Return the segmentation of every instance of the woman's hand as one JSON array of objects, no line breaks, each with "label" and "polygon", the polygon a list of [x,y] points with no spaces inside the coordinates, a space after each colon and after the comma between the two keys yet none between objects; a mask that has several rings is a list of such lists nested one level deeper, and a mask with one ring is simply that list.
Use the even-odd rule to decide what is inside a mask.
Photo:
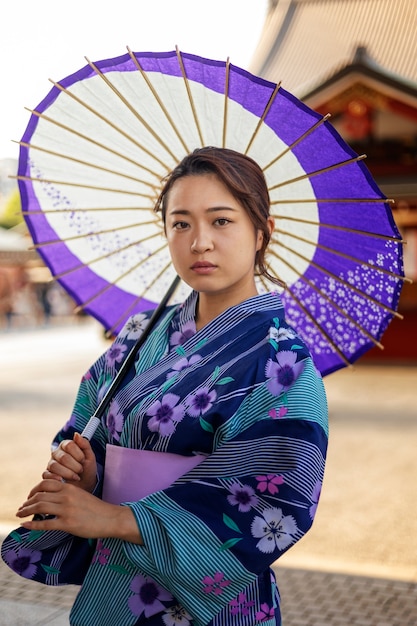
[{"label": "woman's hand", "polygon": [[15,515],[19,518],[40,514],[54,516],[50,519],[23,522],[22,526],[30,530],[61,530],[83,538],[97,538],[112,537],[138,544],[143,543],[134,515],[130,508],[111,504],[101,500],[87,491],[79,489],[73,484],[59,480],[47,478],[43,480],[31,490],[26,500]]},{"label": "woman's hand", "polygon": [[65,440],[61,442],[57,449],[53,451],[46,470],[42,473],[42,478],[47,479],[53,479],[75,485],[91,493],[95,488],[97,477],[97,466],[94,453],[88,440],[82,437],[79,433],[75,433],[73,440]]}]

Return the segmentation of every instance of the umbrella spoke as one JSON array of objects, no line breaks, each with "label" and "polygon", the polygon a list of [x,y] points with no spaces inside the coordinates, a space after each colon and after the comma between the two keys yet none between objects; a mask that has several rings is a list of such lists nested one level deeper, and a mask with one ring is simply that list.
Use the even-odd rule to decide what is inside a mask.
[{"label": "umbrella spoke", "polygon": [[262,168],[264,172],[273,165],[279,160],[287,153],[291,151],[300,143],[305,139],[315,130],[319,127],[331,117],[331,114],[328,113],[320,119],[308,129],[296,140],[285,149],[269,163]]},{"label": "umbrella spoke", "polygon": [[[152,169],[120,152],[119,152],[92,138],[72,128],[37,111],[26,108],[31,114],[68,132],[75,136],[112,154],[151,174],[159,181],[160,175]],[[31,147],[31,143],[27,143],[27,147]],[[22,142],[14,142],[17,143],[22,144]]]},{"label": "umbrella spoke", "polygon": [[[388,312],[399,319],[403,319],[403,316],[396,311],[357,288],[349,283],[344,279],[326,269],[310,259],[309,259],[300,253],[290,248],[280,241],[278,246],[287,250],[309,264],[328,276],[339,282],[362,297]],[[281,260],[283,260],[280,256],[274,253],[274,255]]]},{"label": "umbrella spoke", "polygon": [[[261,116],[258,121],[257,125],[254,131],[244,152],[244,154],[248,154],[249,151],[254,141],[256,136],[264,122],[265,119],[271,107],[280,88],[281,82],[275,85],[274,90],[269,99]],[[267,168],[263,168],[264,170]]]},{"label": "umbrella spoke", "polygon": [[[117,249],[94,258],[85,263],[83,262],[71,268],[57,274],[52,274],[54,278],[58,280],[75,272],[86,267],[90,267],[92,265],[119,253],[124,252],[130,248],[135,246],[140,242],[134,241],[127,244]],[[136,264],[135,269],[139,267],[144,263],[162,251],[168,246],[165,244],[159,248],[155,250],[148,256],[144,258]],[[153,235],[148,237],[141,240],[141,242],[148,240],[158,235]]]},{"label": "umbrella spoke", "polygon": [[[325,291],[317,287],[314,282],[298,272],[296,268],[287,260],[282,258],[278,255],[274,254],[276,257],[295,273],[298,274],[302,281],[309,285],[313,290],[331,306],[334,308],[350,322],[376,346],[381,349],[385,347],[374,337],[355,319],[344,309],[337,304]],[[290,291],[288,287],[285,288]]]},{"label": "umbrella spoke", "polygon": [[141,116],[137,110],[125,97],[109,79],[107,75],[102,73],[95,64],[86,57],[85,58],[88,64],[113,92],[135,117],[145,128],[150,135],[159,143],[174,161],[178,161],[178,157],[174,154],[166,143],[162,139],[159,133],[151,127],[145,119]]},{"label": "umbrella spoke", "polygon": [[50,184],[55,185],[64,185],[78,188],[89,189],[114,193],[120,193],[128,195],[140,196],[151,200],[154,198],[147,194],[136,191],[131,191],[126,189],[118,188],[120,189],[107,188],[99,186],[90,185],[72,182],[70,181],[60,181],[48,179],[19,175],[11,177],[23,181],[29,181],[33,182]]},{"label": "umbrella spoke", "polygon": [[39,210],[21,211],[22,215],[56,214],[75,213],[102,212],[111,211],[109,212],[126,211],[140,211],[153,212],[148,206],[114,206],[110,207],[89,207],[63,208],[49,209]]},{"label": "umbrella spoke", "polygon": [[201,146],[204,146],[205,144],[202,134],[201,127],[199,122],[195,105],[193,97],[191,91],[188,79],[186,74],[184,65],[181,54],[181,53],[176,45],[176,52],[178,61],[183,78],[188,97],[196,127],[198,133]]},{"label": "umbrella spoke", "polygon": [[151,287],[160,280],[167,271],[171,264],[167,263],[161,270],[153,279],[152,284],[145,287],[139,296],[134,299],[130,305],[120,316],[114,323],[112,327],[108,329],[108,333],[112,334],[115,329],[130,315],[140,301],[142,299],[146,296]]},{"label": "umbrella spoke", "polygon": [[132,60],[141,74],[147,85],[151,91],[154,97],[165,116],[183,147],[186,153],[190,152],[190,151],[176,125],[168,111],[151,82],[146,72],[144,71],[135,55],[127,45],[128,52]]},{"label": "umbrella spoke", "polygon": [[226,147],[227,128],[228,114],[229,91],[230,73],[230,61],[229,56],[226,61],[225,74],[224,104],[223,117],[223,121],[222,144],[222,148]]},{"label": "umbrella spoke", "polygon": [[386,204],[384,203],[394,204],[396,200],[383,197],[377,198],[315,198],[293,199],[279,199],[271,200],[271,205],[281,204],[316,203],[314,204],[325,203],[349,203],[367,203]]},{"label": "umbrella spoke", "polygon": [[[44,241],[39,243],[34,244],[33,249],[43,248],[42,247],[70,241],[93,237],[104,234],[114,233],[114,227],[88,232],[66,237],[62,237],[57,239]],[[149,225],[160,225],[158,221],[153,220],[151,221],[118,226],[117,230],[119,231]],[[140,242],[134,242],[137,243],[141,243],[154,237],[160,236],[162,231],[161,231],[140,239]]]},{"label": "umbrella spoke", "polygon": [[[130,274],[136,271],[145,261],[149,260],[150,257],[146,257],[120,275],[118,276],[116,280],[109,281],[107,285],[93,294],[89,299],[85,301],[77,307],[76,312],[84,309],[95,300],[107,292],[111,288],[119,283]],[[165,245],[153,252],[152,256],[154,256],[161,251],[167,247]],[[150,289],[152,285],[146,286],[143,293],[146,293]],[[171,264],[167,264],[165,271],[169,265]]]},{"label": "umbrella spoke", "polygon": [[315,171],[301,175],[292,179],[289,179],[280,183],[278,183],[269,187],[269,191],[271,191],[289,184],[293,184],[301,181],[302,180],[309,179],[313,177],[342,167],[351,164],[356,163],[365,159],[367,155],[363,154],[337,163]]},{"label": "umbrella spoke", "polygon": [[62,92],[69,96],[75,101],[100,119],[108,125],[114,130],[136,146],[138,148],[144,152],[150,157],[156,161],[163,167],[166,172],[168,172],[169,168],[166,163],[157,157],[154,152],[148,149],[133,138],[132,135],[125,131],[109,119],[66,88],[51,79],[49,79],[54,86]]},{"label": "umbrella spoke", "polygon": [[[279,229],[278,233],[306,243],[314,247],[349,260],[358,265],[368,267],[383,274],[396,278],[396,279],[405,281],[405,277],[389,270],[377,266],[366,261],[350,255],[334,248],[329,247],[297,234],[287,231]],[[274,239],[278,246],[282,243],[278,239]]]},{"label": "umbrella spoke", "polygon": [[[365,231],[348,227],[340,226],[332,224],[299,218],[282,215],[273,214],[274,219],[279,220],[285,220],[317,226],[349,233],[371,237],[389,241],[394,241],[405,245],[406,241],[398,237],[375,233],[370,231]],[[405,281],[409,281],[410,279],[402,277]]]},{"label": "umbrella spoke", "polygon": [[309,320],[326,339],[328,343],[331,347],[338,355],[342,360],[344,362],[345,366],[350,367],[351,365],[345,355],[334,341],[321,325],[317,323],[316,319],[299,299],[291,289],[287,287],[287,290],[290,295]]},{"label": "umbrella spoke", "polygon": [[136,177],[108,168],[86,161],[67,155],[43,148],[39,146],[33,144],[29,144],[24,142],[19,142],[22,146],[43,152],[47,154],[68,160],[72,162],[90,167],[98,170],[125,178],[144,185],[150,187],[156,193],[156,189],[155,185],[145,180],[136,178]]}]

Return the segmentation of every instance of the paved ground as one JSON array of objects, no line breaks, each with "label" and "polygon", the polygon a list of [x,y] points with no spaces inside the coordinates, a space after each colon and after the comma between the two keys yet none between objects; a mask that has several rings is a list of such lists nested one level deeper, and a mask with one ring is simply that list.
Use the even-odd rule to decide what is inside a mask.
[{"label": "paved ground", "polygon": [[[284,626],[417,626],[417,501],[415,487],[417,475],[416,447],[417,441],[417,366],[360,365],[352,371],[342,370],[325,379],[329,402],[331,431],[327,469],[321,502],[313,530],[281,559],[277,570],[283,602]],[[0,333],[0,455],[0,535],[16,526],[14,512],[27,494],[27,490],[40,474],[49,455],[48,445],[52,433],[60,427],[69,414],[81,374],[106,345],[98,326],[93,321],[77,325]],[[14,575],[2,564],[0,568],[0,626],[30,626],[38,624],[61,626],[68,623],[68,612],[76,590],[69,588],[50,589]]]}]

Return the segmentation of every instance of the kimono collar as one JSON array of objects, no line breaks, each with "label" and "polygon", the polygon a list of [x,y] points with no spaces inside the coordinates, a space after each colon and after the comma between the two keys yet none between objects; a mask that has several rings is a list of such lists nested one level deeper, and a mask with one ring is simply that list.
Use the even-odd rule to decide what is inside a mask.
[{"label": "kimono collar", "polygon": [[[276,292],[266,292],[252,297],[242,302],[227,309],[208,324],[207,328],[213,326],[214,328],[223,327],[227,327],[228,323],[240,317],[246,317],[252,313],[261,312],[270,310],[282,320],[284,317],[284,309],[280,295]],[[197,291],[192,291],[185,301],[178,307],[173,324],[177,329],[185,334],[192,333],[193,335],[196,331],[195,323],[196,309],[199,295]]]}]

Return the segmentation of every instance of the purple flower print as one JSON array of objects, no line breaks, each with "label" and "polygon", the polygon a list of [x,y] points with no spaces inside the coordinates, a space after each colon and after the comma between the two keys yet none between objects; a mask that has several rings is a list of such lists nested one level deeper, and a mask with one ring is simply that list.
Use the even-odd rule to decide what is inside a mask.
[{"label": "purple flower print", "polygon": [[309,510],[309,514],[311,519],[314,519],[318,505],[319,500],[321,495],[322,483],[319,481],[317,481],[313,489],[313,493],[312,494],[311,499],[313,503],[310,507]]},{"label": "purple flower print", "polygon": [[17,552],[10,550],[5,553],[4,558],[9,567],[18,574],[23,577],[31,579],[36,573],[37,569],[37,565],[34,564],[41,560],[42,555],[41,551],[26,549],[28,548],[20,548]]},{"label": "purple flower print", "polygon": [[268,379],[267,386],[268,390],[274,395],[279,396],[281,392],[289,389],[304,369],[304,362],[297,362],[297,356],[296,352],[290,351],[284,351],[276,354],[277,363],[271,359],[268,359],[265,370],[266,375]]},{"label": "purple flower print", "polygon": [[250,608],[255,604],[254,601],[248,601],[246,595],[243,593],[239,593],[238,598],[234,599],[229,603],[231,615],[236,615],[241,614],[247,617],[250,613]]},{"label": "purple flower print", "polygon": [[124,421],[124,417],[120,411],[119,405],[117,401],[113,400],[110,404],[108,412],[106,419],[106,425],[108,429],[110,434],[115,440],[120,441],[120,434],[123,428]]},{"label": "purple flower print", "polygon": [[188,359],[184,357],[180,359],[173,365],[172,369],[173,371],[168,374],[166,378],[171,378],[181,371],[187,368],[201,360],[201,356],[197,354],[192,356]]},{"label": "purple flower print", "polygon": [[205,576],[202,580],[203,584],[206,585],[202,591],[207,594],[212,593],[215,595],[220,595],[223,593],[223,589],[228,586],[232,582],[229,580],[224,580],[224,573],[220,572],[216,572],[213,578],[209,576]]},{"label": "purple flower print", "polygon": [[234,506],[238,506],[239,512],[246,512],[250,511],[252,507],[256,506],[258,502],[258,499],[253,488],[248,485],[241,485],[238,483],[233,483],[229,488],[231,495],[227,496],[227,499],[230,504]]},{"label": "purple flower print", "polygon": [[158,432],[162,436],[167,436],[173,433],[175,430],[176,423],[181,421],[184,417],[185,411],[183,405],[176,405],[180,399],[176,394],[167,393],[162,397],[161,401],[154,402],[148,409],[147,414],[151,416],[151,418],[148,422],[148,428],[153,432]]},{"label": "purple flower print", "polygon": [[127,347],[125,344],[114,343],[108,350],[105,357],[107,366],[114,367],[116,362],[119,363],[123,360]]},{"label": "purple flower print", "polygon": [[98,563],[101,565],[107,565],[109,557],[110,557],[111,551],[109,548],[105,548],[103,543],[100,539],[98,541],[94,555],[92,561],[92,563]]},{"label": "purple flower print", "polygon": [[195,322],[192,320],[186,323],[185,323],[181,330],[182,331],[175,331],[170,338],[170,342],[172,346],[182,345],[190,338],[196,333],[196,329]]},{"label": "purple flower print", "polygon": [[251,527],[251,531],[254,538],[260,539],[256,545],[259,550],[264,553],[272,553],[276,548],[283,550],[295,541],[293,535],[298,531],[295,519],[291,516],[284,516],[281,508],[271,508],[264,511],[263,517],[256,516],[253,521]]},{"label": "purple flower print", "polygon": [[162,620],[165,626],[190,626],[192,617],[181,605],[175,605],[177,606],[167,608],[165,613],[162,617]]},{"label": "purple flower print", "polygon": [[76,421],[76,417],[74,413],[73,413],[69,419],[65,424],[62,430],[65,432],[69,430],[72,427],[76,428],[75,427]]},{"label": "purple flower print", "polygon": [[215,390],[209,391],[208,387],[203,387],[190,397],[186,402],[188,414],[194,417],[199,417],[208,411],[212,406],[217,397]]},{"label": "purple flower print", "polygon": [[147,316],[143,314],[136,314],[129,318],[125,325],[120,334],[123,338],[132,339],[138,339],[146,327],[147,323]]},{"label": "purple flower print", "polygon": [[267,491],[272,495],[273,495],[279,492],[278,485],[282,485],[284,483],[284,479],[278,475],[271,474],[265,475],[256,476],[256,480],[258,481],[257,489],[263,493]]},{"label": "purple flower print", "polygon": [[255,616],[258,621],[262,623],[270,620],[275,617],[274,616],[274,608],[269,606],[267,603],[262,603],[260,609],[261,607],[261,610],[256,612]]},{"label": "purple flower print", "polygon": [[143,612],[146,618],[150,617],[164,610],[165,608],[162,602],[174,599],[171,594],[152,579],[139,574],[134,577],[130,585],[130,590],[135,593],[129,598],[128,602],[129,608],[132,614],[139,617]]}]

